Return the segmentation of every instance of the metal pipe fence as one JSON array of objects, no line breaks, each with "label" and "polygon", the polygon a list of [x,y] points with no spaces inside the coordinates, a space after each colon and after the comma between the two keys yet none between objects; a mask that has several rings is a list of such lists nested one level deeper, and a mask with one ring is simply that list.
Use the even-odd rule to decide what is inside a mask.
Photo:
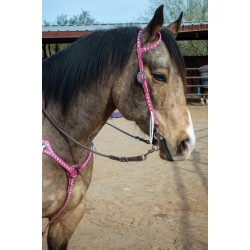
[{"label": "metal pipe fence", "polygon": [[[204,105],[204,98],[207,102],[208,92],[208,84],[202,84],[202,79],[208,79],[208,76],[201,76],[200,73],[201,68],[186,68],[187,72],[187,76],[186,77],[187,81],[187,85],[186,98],[198,98],[200,99],[202,104]],[[198,71],[198,73],[196,72],[194,71]]]}]

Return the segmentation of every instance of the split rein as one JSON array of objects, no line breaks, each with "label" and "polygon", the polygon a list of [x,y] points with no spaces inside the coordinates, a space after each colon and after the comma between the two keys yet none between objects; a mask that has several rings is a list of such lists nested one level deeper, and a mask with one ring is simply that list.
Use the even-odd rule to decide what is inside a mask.
[{"label": "split rein", "polygon": [[[151,146],[153,147],[145,153],[137,156],[127,157],[119,157],[117,156],[104,154],[96,151],[91,148],[92,149],[90,149],[85,146],[68,134],[62,129],[61,129],[47,112],[43,106],[42,110],[44,114],[53,126],[63,135],[81,147],[94,154],[114,160],[122,162],[139,161],[143,161],[148,158],[146,157],[150,154],[154,152],[159,150],[159,146],[160,142],[163,138],[161,133],[157,131],[155,132],[154,137],[156,141],[156,144]],[[107,124],[125,134],[148,144],[150,143],[149,141],[139,137],[140,136],[134,136],[108,123]]]}]

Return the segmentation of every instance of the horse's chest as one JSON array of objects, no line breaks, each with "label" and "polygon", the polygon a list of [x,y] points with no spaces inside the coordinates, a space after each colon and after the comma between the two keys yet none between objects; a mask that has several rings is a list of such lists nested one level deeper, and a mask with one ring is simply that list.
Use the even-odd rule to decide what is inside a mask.
[{"label": "horse's chest", "polygon": [[[46,178],[43,178],[43,217],[47,217],[54,214],[63,206],[67,196],[68,182],[66,173],[63,169],[59,169],[56,171],[51,171],[47,172],[46,170],[43,171],[43,175],[46,175]],[[83,196],[83,183],[82,179],[79,175],[75,181],[69,203],[65,209],[67,210],[72,208],[76,206],[81,200]]]}]

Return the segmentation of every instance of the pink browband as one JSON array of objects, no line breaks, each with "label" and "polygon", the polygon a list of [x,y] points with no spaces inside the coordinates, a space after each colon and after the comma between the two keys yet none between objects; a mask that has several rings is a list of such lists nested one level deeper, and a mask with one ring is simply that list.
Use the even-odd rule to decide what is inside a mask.
[{"label": "pink browband", "polygon": [[139,67],[139,71],[137,75],[137,79],[140,84],[141,82],[141,84],[143,88],[146,101],[150,115],[150,132],[149,130],[150,143],[152,144],[153,137],[154,131],[154,126],[158,126],[158,122],[152,102],[150,96],[147,84],[146,77],[144,70],[142,58],[142,54],[155,48],[158,46],[161,40],[161,34],[160,32],[158,33],[159,37],[157,41],[145,47],[142,47],[141,40],[143,29],[141,29],[138,34],[137,41],[137,51]]},{"label": "pink browband", "polygon": [[70,166],[66,163],[59,157],[57,155],[53,150],[48,140],[42,140],[43,153],[46,154],[56,161],[57,163],[65,169],[67,173],[68,181],[67,196],[64,204],[62,208],[52,217],[42,234],[44,235],[46,232],[49,226],[63,211],[68,203],[70,199],[74,182],[79,173],[84,169],[89,162],[91,158],[92,154],[92,151],[89,151],[89,153],[86,159],[80,166],[76,164],[77,165]]}]

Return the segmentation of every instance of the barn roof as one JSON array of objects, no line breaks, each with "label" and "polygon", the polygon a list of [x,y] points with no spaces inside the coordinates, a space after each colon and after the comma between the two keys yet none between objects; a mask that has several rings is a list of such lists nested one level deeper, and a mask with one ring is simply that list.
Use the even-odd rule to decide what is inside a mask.
[{"label": "barn roof", "polygon": [[[99,30],[105,30],[119,27],[132,26],[144,27],[148,24],[144,23],[118,23],[114,24],[103,24],[81,25],[58,25],[42,26],[42,40],[43,44],[54,43],[69,43],[74,41],[81,36],[87,35],[94,31]],[[208,40],[208,21],[203,21],[201,22],[183,22],[178,33],[177,40]],[[163,25],[167,26],[168,24]]]}]

